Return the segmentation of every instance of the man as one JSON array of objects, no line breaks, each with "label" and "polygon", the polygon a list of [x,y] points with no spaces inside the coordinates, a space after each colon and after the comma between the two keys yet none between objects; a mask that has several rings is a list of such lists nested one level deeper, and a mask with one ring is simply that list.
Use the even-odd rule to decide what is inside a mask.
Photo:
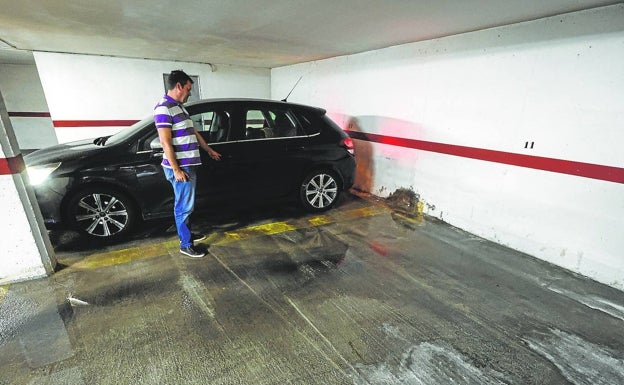
[{"label": "man", "polygon": [[180,240],[180,253],[193,258],[201,258],[206,254],[194,248],[194,241],[204,240],[206,236],[198,236],[191,233],[189,226],[189,218],[194,208],[196,180],[196,167],[201,165],[199,148],[204,149],[212,159],[219,160],[222,156],[210,147],[196,130],[188,113],[182,104],[186,102],[191,93],[193,81],[187,74],[180,70],[174,70],[168,75],[167,84],[168,91],[154,109],[154,119],[160,142],[164,151],[162,166],[166,177],[173,186],[175,199],[174,212],[178,236]]}]

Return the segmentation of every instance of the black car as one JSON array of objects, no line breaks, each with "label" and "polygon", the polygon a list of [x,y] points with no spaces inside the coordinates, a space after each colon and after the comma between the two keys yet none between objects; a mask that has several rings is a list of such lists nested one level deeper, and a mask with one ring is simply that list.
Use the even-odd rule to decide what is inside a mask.
[{"label": "black car", "polygon": [[[196,208],[213,207],[296,199],[309,211],[324,211],[336,204],[340,191],[350,188],[354,181],[355,160],[352,140],[328,117],[323,109],[291,103],[256,99],[214,99],[194,102],[185,105],[200,134],[223,158],[219,161],[213,160],[201,151],[203,165],[198,168]],[[47,228],[63,226],[73,228],[88,236],[103,239],[113,239],[128,233],[139,221],[173,215],[173,191],[160,166],[163,153],[153,121],[151,116],[114,135],[58,145],[32,152],[25,157],[28,172]]]}]

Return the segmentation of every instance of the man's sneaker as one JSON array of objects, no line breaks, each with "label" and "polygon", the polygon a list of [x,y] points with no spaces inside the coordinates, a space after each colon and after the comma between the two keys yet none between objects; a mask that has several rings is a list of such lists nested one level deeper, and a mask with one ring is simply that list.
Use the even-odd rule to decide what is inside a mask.
[{"label": "man's sneaker", "polygon": [[205,236],[207,235],[201,234],[192,233],[191,235],[191,239],[195,244],[195,242],[199,242],[204,240],[208,237]]},{"label": "man's sneaker", "polygon": [[181,253],[192,258],[200,258],[204,256],[206,254],[203,252],[201,252],[197,250],[191,246],[185,248],[181,248],[180,251]]}]

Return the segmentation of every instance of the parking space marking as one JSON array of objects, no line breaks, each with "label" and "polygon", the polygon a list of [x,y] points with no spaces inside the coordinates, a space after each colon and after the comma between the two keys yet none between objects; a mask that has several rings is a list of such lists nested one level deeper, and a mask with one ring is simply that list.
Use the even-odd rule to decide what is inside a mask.
[{"label": "parking space marking", "polygon": [[82,270],[87,269],[91,269],[122,264],[144,259],[162,256],[168,254],[168,250],[179,246],[179,240],[172,240],[144,246],[140,247],[135,247],[108,252],[93,254],[76,263],[71,265],[72,268]]},{"label": "parking space marking", "polygon": [[252,226],[235,231],[229,231],[222,234],[225,238],[225,242],[236,241],[253,237],[260,235],[272,235],[285,232],[290,231],[296,230],[297,228],[290,224],[286,222],[276,222],[260,225]]},{"label": "parking space marking", "polygon": [[[384,205],[373,205],[361,208],[342,211],[336,211],[329,214],[321,215],[310,218],[288,221],[275,222],[242,228],[235,231],[215,232],[209,235],[205,242],[217,246],[263,236],[273,235],[305,228],[322,226],[341,221],[350,220],[379,215],[391,211]],[[80,270],[93,269],[123,264],[136,261],[168,255],[168,251],[180,247],[177,237],[166,241],[148,245],[89,255],[79,262],[67,264],[72,268]]]},{"label": "parking space marking", "polygon": [[310,219],[308,220],[309,224],[313,227],[325,225],[331,223],[332,223],[332,218],[328,216],[322,215]]},{"label": "parking space marking", "polygon": [[381,205],[375,205],[362,208],[342,211],[336,211],[327,215],[321,215],[310,218],[303,219],[286,222],[276,222],[262,225],[252,226],[233,231],[222,233],[213,233],[208,236],[207,242],[216,245],[223,245],[228,243],[261,236],[272,235],[289,231],[306,228],[323,226],[343,220],[352,220],[382,214],[390,211],[390,209]]}]

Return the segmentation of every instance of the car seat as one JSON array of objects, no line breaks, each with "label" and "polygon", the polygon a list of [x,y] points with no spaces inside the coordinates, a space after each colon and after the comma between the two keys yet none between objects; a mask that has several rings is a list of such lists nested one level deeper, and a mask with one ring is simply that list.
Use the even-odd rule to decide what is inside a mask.
[{"label": "car seat", "polygon": [[258,139],[265,138],[265,132],[260,128],[247,127],[246,130],[246,139]]},{"label": "car seat", "polygon": [[288,118],[285,113],[281,113],[275,117],[275,132],[277,137],[286,137],[293,136],[297,133],[291,122]]},{"label": "car seat", "polygon": [[224,111],[215,112],[215,117],[214,115],[216,129],[213,138],[213,142],[219,142],[226,141],[229,130],[229,116]]}]

